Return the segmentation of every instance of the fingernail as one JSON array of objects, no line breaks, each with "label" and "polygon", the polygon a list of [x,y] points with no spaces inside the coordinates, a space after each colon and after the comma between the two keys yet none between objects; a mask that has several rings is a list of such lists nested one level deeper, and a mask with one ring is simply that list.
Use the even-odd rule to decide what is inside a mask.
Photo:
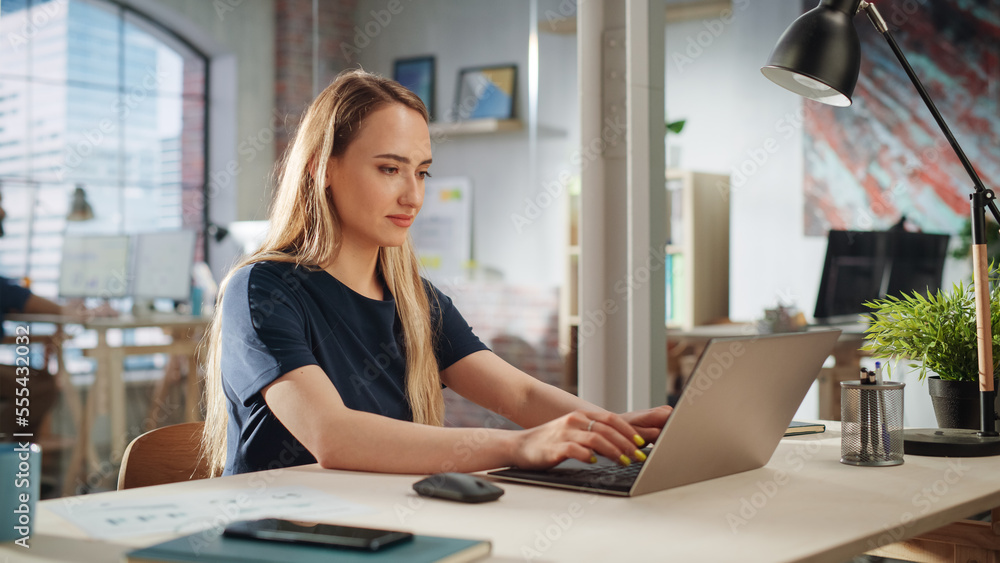
[{"label": "fingernail", "polygon": [[620,455],[619,461],[623,466],[627,466],[631,464],[631,460],[626,456],[624,454]]},{"label": "fingernail", "polygon": [[637,435],[634,435],[632,439],[635,444],[639,447],[643,447],[646,443],[641,436]]},{"label": "fingernail", "polygon": [[636,459],[641,462],[646,460],[647,456],[641,451],[639,450],[635,450],[634,454],[633,454]]},{"label": "fingernail", "polygon": [[592,455],[589,459],[589,463],[593,464],[597,462],[598,461],[596,457],[597,456]]}]

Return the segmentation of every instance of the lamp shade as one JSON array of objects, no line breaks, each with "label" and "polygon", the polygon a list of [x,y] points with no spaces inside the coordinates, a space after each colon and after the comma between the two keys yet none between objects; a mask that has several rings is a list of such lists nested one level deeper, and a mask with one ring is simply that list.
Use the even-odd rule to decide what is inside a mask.
[{"label": "lamp shade", "polygon": [[67,218],[68,221],[84,221],[93,219],[94,215],[93,209],[87,201],[85,190],[81,184],[76,184],[71,201],[71,208]]},{"label": "lamp shade", "polygon": [[851,100],[860,70],[860,41],[852,20],[862,0],[822,0],[818,6],[796,19],[780,37],[766,64],[761,70],[765,77],[786,89],[809,99],[835,106],[844,107],[851,105]]}]

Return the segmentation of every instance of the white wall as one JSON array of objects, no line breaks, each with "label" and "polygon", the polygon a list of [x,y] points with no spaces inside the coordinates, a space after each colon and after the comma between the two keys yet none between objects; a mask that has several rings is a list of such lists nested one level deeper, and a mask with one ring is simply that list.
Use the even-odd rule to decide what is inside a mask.
[{"label": "white wall", "polygon": [[[473,187],[473,258],[482,266],[499,271],[508,283],[544,286],[562,285],[564,246],[566,242],[563,196],[554,201],[542,194],[543,184],[557,177],[560,170],[571,170],[569,159],[577,118],[575,37],[546,34],[538,39],[542,72],[538,123],[528,122],[529,39],[532,3],[527,0],[497,2],[488,0],[423,0],[418,3],[401,3],[402,10],[378,28],[379,32],[358,55],[358,61],[367,70],[392,77],[392,62],[398,58],[425,55],[436,56],[436,116],[447,116],[454,98],[459,68],[510,63],[517,64],[516,116],[525,122],[523,131],[447,138],[435,143],[432,175],[440,177],[463,176],[471,178]],[[355,25],[361,30],[370,25],[387,6],[385,0],[360,0],[356,12]],[[511,216],[529,214],[529,202],[541,205],[528,224],[518,224]],[[533,127],[537,127],[537,150],[532,154],[529,141]]]},{"label": "white wall", "polygon": [[751,320],[761,317],[764,309],[779,303],[795,304],[809,315],[814,305],[826,244],[822,237],[803,237],[801,98],[772,85],[759,71],[777,40],[789,23],[801,13],[795,3],[779,0],[734,0],[732,18],[678,23],[667,26],[667,114],[670,119],[688,118],[685,130],[668,141],[681,147],[682,167],[730,174],[732,183],[730,316],[735,320]]}]

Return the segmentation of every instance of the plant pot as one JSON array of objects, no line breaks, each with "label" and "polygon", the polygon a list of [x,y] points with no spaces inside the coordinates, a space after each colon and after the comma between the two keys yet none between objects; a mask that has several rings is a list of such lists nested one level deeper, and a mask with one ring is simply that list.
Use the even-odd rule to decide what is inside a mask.
[{"label": "plant pot", "polygon": [[[937,376],[927,377],[929,393],[939,428],[953,428],[980,429],[980,394],[978,381],[956,381],[944,380]],[[995,379],[994,389],[997,384]]]}]

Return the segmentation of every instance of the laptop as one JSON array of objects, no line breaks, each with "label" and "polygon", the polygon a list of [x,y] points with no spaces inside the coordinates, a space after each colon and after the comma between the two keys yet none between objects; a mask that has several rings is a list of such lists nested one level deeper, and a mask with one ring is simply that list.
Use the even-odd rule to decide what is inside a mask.
[{"label": "laptop", "polygon": [[597,464],[588,464],[572,459],[546,470],[526,470],[515,468],[492,471],[488,475],[503,480],[625,496],[636,496],[760,468],[770,460],[794,415],[837,341],[840,330],[717,338],[709,341],[665,426],[643,463],[634,462],[626,468],[600,456]]}]

